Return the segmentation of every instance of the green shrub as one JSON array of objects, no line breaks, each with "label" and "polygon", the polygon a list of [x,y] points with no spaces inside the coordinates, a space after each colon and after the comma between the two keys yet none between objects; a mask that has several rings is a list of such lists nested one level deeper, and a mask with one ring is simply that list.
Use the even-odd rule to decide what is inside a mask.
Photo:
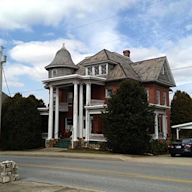
[{"label": "green shrub", "polygon": [[168,152],[168,146],[166,140],[152,140],[150,144],[150,153],[151,153],[155,155],[164,154]]},{"label": "green shrub", "polygon": [[11,150],[17,150],[30,149],[37,148],[42,146],[41,129],[41,121],[39,112],[37,109],[38,100],[36,101],[31,95],[27,98],[21,96],[23,95],[19,94],[16,94],[13,98],[9,98],[3,103],[2,110],[2,123],[1,142],[1,146],[0,146],[2,149]]},{"label": "green shrub", "polygon": [[107,141],[109,147],[114,153],[135,154],[141,154],[146,153],[146,151],[149,147],[149,143],[151,139],[149,134],[150,130],[154,129],[154,109],[149,106],[147,99],[147,95],[143,86],[139,83],[135,81],[128,80],[121,83],[120,88],[112,96],[108,101],[108,105],[105,111],[102,115],[104,126],[103,133]]}]

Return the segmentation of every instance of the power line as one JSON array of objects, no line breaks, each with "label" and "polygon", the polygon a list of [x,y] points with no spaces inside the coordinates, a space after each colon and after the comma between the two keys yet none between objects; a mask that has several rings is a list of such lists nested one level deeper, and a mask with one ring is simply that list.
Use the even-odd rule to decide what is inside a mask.
[{"label": "power line", "polygon": [[7,89],[10,97],[11,97],[11,95],[7,81],[4,69],[2,68],[4,78]]},{"label": "power line", "polygon": [[101,19],[95,20],[91,22],[80,25],[79,26],[71,27],[70,30],[76,29],[91,25],[93,24],[102,22],[108,20],[112,18],[117,17],[116,15],[111,15],[111,16]]},{"label": "power line", "polygon": [[22,94],[23,93],[27,93],[41,91],[47,91],[47,90],[43,88],[41,88],[37,89],[32,90],[31,88],[31,90],[21,91],[15,92],[11,94],[15,94],[18,93],[18,92]]},{"label": "power line", "polygon": [[179,70],[192,68],[192,66],[188,66],[184,67],[173,68],[170,70]]}]

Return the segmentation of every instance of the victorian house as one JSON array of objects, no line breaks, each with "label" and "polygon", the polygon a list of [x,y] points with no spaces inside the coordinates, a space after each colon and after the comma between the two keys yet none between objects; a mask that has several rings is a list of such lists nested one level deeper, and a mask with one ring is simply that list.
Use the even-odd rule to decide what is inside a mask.
[{"label": "victorian house", "polygon": [[166,57],[160,57],[136,62],[130,61],[130,50],[125,50],[122,55],[108,50],[104,49],[92,56],[86,58],[76,65],[74,63],[68,50],[64,46],[56,53],[55,57],[51,63],[45,67],[48,72],[48,79],[44,80],[45,87],[49,90],[48,128],[48,140],[62,138],[71,138],[72,145],[79,140],[82,140],[86,142],[95,141],[106,141],[102,133],[102,125],[101,113],[107,105],[107,100],[118,88],[121,81],[130,79],[142,82],[143,86],[145,87],[148,98],[149,105],[153,105],[155,109],[155,126],[153,132],[153,139],[166,139],[170,137],[170,116],[169,95],[170,87],[176,86]]}]

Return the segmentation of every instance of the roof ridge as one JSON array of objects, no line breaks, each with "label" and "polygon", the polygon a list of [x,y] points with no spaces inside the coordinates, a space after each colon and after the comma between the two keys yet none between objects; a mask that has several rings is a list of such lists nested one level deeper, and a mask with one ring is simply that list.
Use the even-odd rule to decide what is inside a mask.
[{"label": "roof ridge", "polygon": [[162,56],[160,57],[152,58],[138,61],[132,63],[132,64],[140,62],[148,61],[162,58],[168,58],[166,56]]},{"label": "roof ridge", "polygon": [[110,60],[108,55],[107,52],[111,52],[109,50],[105,49],[102,50],[104,51],[106,55],[108,60]]},{"label": "roof ridge", "polygon": [[127,75],[124,69],[124,68],[121,63],[118,63],[120,67],[123,71],[126,77],[127,77]]},{"label": "roof ridge", "polygon": [[132,63],[129,64],[132,69],[135,73],[141,82],[141,79],[139,75],[132,66]]}]

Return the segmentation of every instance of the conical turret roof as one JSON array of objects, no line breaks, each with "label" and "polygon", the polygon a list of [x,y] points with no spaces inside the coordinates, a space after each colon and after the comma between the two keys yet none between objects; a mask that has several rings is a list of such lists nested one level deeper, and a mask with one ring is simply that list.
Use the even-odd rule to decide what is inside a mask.
[{"label": "conical turret roof", "polygon": [[45,67],[46,71],[47,70],[51,68],[67,68],[78,69],[78,65],[77,67],[72,60],[70,52],[66,49],[64,45],[63,46],[60,50],[57,51],[57,52],[54,59],[53,60],[50,64]]}]

